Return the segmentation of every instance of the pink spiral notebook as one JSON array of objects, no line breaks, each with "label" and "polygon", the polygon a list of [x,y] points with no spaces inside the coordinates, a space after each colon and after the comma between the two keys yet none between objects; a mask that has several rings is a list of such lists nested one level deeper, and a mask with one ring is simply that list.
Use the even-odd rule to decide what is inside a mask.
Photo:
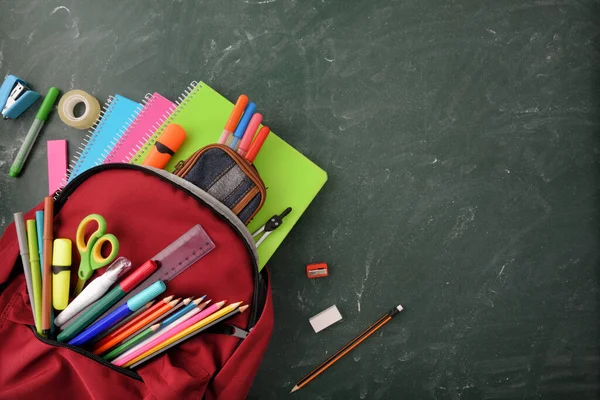
[{"label": "pink spiral notebook", "polygon": [[137,152],[170,115],[176,107],[176,104],[157,93],[146,96],[145,105],[117,142],[112,144],[107,150],[107,156],[102,163],[127,163]]}]

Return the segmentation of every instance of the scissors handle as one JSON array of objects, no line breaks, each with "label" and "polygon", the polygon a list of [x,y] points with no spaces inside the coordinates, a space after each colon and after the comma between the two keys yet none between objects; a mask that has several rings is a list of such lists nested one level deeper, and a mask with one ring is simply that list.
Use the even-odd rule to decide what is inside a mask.
[{"label": "scissors handle", "polygon": [[[107,226],[106,220],[101,215],[97,214],[90,214],[82,220],[78,226],[76,233],[76,244],[78,249],[81,254],[86,253],[90,250],[89,245],[93,246],[95,241],[106,232]],[[91,222],[95,222],[98,226],[96,230],[92,233],[87,242],[85,240],[85,232],[87,227]]]},{"label": "scissors handle", "polygon": [[[107,226],[106,221],[100,214],[90,214],[82,220],[77,229],[76,238],[76,244],[81,256],[81,261],[78,273],[79,279],[84,281],[90,278],[94,270],[103,267],[115,259],[119,250],[119,243],[117,238],[111,234],[106,234],[106,230]],[[96,230],[92,233],[86,243],[85,238],[85,232],[88,224],[92,222],[96,222],[98,226]],[[108,241],[111,245],[111,252],[109,256],[104,258],[101,253],[102,247]]]},{"label": "scissors handle", "polygon": [[[99,238],[93,246],[91,255],[90,259],[90,263],[93,271],[105,266],[112,262],[116,257],[119,251],[119,242],[117,238],[112,234],[105,234]],[[108,242],[111,244],[111,252],[107,257],[103,257],[101,253],[103,245]]]}]

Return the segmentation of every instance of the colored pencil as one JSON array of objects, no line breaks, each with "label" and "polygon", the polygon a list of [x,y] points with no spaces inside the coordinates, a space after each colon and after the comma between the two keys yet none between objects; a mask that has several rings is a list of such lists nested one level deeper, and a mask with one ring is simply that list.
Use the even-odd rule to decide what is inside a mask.
[{"label": "colored pencil", "polygon": [[175,307],[181,299],[171,300],[173,296],[169,296],[161,301],[157,302],[157,304],[149,309],[138,317],[134,319],[116,331],[108,335],[97,343],[94,347],[93,354],[101,354],[113,347],[147,325],[151,323],[159,317]]},{"label": "colored pencil", "polygon": [[140,349],[143,353],[123,365],[125,368],[135,364],[167,346],[195,331],[204,327],[238,308],[243,302],[236,302],[213,313],[207,317],[200,319],[200,315],[197,316],[182,324],[182,327],[187,324],[186,328],[179,329],[171,334],[166,340],[162,341],[157,345],[152,346],[149,342],[148,346]]},{"label": "colored pencil", "polygon": [[147,352],[164,341],[196,323],[213,315],[220,312],[222,307],[225,303],[225,301],[221,301],[210,306],[201,312],[191,318],[182,322],[172,324],[171,327],[166,329],[147,343],[131,352],[128,352],[121,357],[112,362],[118,366],[122,366],[126,363],[135,360],[134,362],[138,361],[136,358],[141,355]]},{"label": "colored pencil", "polygon": [[361,343],[403,310],[402,306],[398,305],[383,316],[363,332],[321,364],[315,369],[303,378],[292,388],[291,392],[294,392],[302,388],[319,375]]},{"label": "colored pencil", "polygon": [[249,306],[245,305],[239,307],[236,309],[209,323],[202,327],[178,339],[156,351],[144,358],[129,366],[129,368],[135,368],[140,365],[159,355],[173,347],[190,338],[202,332],[219,323],[236,315],[245,311]]},{"label": "colored pencil", "polygon": [[99,336],[93,348],[96,348],[100,346],[105,342],[109,340],[131,326],[145,316],[163,307],[172,300],[174,296],[169,296],[155,302],[154,300],[148,303],[152,307],[146,307],[143,309],[137,311],[124,319],[114,326],[107,330],[104,334]]},{"label": "colored pencil", "polygon": [[134,346],[129,349],[119,357],[112,361],[112,363],[118,363],[122,364],[124,360],[129,360],[131,355],[138,352],[141,348],[145,346],[152,341],[153,341],[158,337],[162,335],[168,336],[169,332],[173,332],[175,330],[181,325],[193,317],[201,312],[198,308],[195,308],[174,322],[163,331],[152,336]]},{"label": "colored pencil", "polygon": [[[126,351],[132,349],[139,344],[141,345],[144,340],[148,339],[158,331],[176,321],[197,307],[199,313],[210,301],[200,304],[201,299],[197,299],[162,321],[143,330],[127,340],[107,354],[103,358],[110,361],[121,355]],[[187,319],[191,318],[195,314],[191,314]]]}]

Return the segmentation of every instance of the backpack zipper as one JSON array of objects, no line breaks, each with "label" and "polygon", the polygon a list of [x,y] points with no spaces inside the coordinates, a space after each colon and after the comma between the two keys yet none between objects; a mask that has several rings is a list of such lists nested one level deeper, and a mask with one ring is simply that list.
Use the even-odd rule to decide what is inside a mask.
[{"label": "backpack zipper", "polygon": [[111,363],[98,356],[79,347],[73,346],[46,338],[46,337],[39,335],[34,327],[29,325],[26,325],[34,334],[38,340],[48,345],[61,348],[66,348],[92,360],[102,365],[127,376],[130,378],[143,382],[141,376],[137,373],[125,368],[118,367]]},{"label": "backpack zipper", "polygon": [[[192,192],[149,168],[144,167],[132,164],[114,163],[109,163],[93,167],[80,174],[65,186],[55,199],[54,215],[56,216],[69,197],[80,184],[90,176],[101,171],[113,169],[117,170],[122,169],[139,171],[153,176],[183,191],[205,207],[214,208],[208,204],[202,199]],[[247,329],[248,331],[255,326],[259,316],[259,309],[258,305],[265,302],[259,299],[259,283],[260,279],[257,260],[250,246],[244,238],[243,233],[229,220],[218,212],[215,213],[235,231],[244,244],[247,250],[251,255],[252,265],[253,285],[254,285],[252,301]],[[177,179],[184,179],[179,177]]]}]

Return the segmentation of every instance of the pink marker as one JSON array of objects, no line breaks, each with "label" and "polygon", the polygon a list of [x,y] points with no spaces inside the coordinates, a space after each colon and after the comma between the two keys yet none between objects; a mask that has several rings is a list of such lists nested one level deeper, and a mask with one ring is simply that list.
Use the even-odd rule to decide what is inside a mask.
[{"label": "pink marker", "polygon": [[166,329],[163,333],[159,334],[152,340],[136,350],[130,353],[129,351],[111,362],[117,366],[121,366],[134,359],[140,355],[153,348],[174,335],[201,320],[209,316],[220,309],[226,301],[221,301],[210,306],[186,321],[173,326],[171,329]]},{"label": "pink marker", "polygon": [[246,130],[240,143],[239,147],[237,151],[243,158],[247,152],[247,151],[251,144],[257,130],[262,121],[262,114],[256,113],[252,117]]}]

